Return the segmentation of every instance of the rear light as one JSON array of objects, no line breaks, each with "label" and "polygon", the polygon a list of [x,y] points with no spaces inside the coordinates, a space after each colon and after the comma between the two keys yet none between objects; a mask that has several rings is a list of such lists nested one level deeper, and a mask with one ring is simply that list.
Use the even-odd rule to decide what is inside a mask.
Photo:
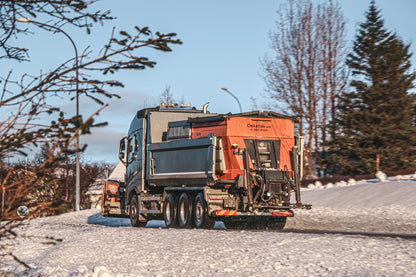
[{"label": "rear light", "polygon": [[118,188],[119,186],[115,184],[108,183],[107,188],[107,190],[114,194],[116,194],[118,190]]}]

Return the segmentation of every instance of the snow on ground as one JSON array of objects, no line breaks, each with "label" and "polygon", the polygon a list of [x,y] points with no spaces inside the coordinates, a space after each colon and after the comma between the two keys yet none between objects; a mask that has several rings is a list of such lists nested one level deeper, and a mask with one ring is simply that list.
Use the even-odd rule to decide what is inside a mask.
[{"label": "snow on ground", "polygon": [[286,225],[286,229],[318,230],[352,232],[359,232],[409,234],[416,235],[416,174],[414,175],[390,177],[383,182],[377,180],[349,181],[349,185],[345,182],[341,182],[327,188],[320,186],[309,188],[302,191],[302,202],[314,204],[312,210],[296,210],[294,218],[290,219]]},{"label": "snow on ground", "polygon": [[[88,210],[52,217],[35,219],[19,231],[24,237],[19,239],[12,252],[33,268],[25,271],[9,258],[1,269],[28,275],[57,276],[278,276],[416,276],[416,176],[399,176],[381,181],[373,180],[335,184],[329,187],[315,186],[302,191],[303,202],[313,204],[312,210],[295,210],[295,218],[289,218],[284,232],[260,231],[227,231],[219,221],[214,230],[180,229],[166,229],[161,221],[148,222],[147,228],[132,228],[128,219],[102,217],[97,210]],[[61,242],[44,237],[62,238]]]}]

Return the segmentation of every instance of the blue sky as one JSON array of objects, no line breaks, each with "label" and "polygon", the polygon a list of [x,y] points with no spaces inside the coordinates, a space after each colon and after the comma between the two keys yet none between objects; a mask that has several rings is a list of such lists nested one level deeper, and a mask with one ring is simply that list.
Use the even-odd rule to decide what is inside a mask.
[{"label": "blue sky", "polygon": [[[116,26],[118,30],[132,30],[134,26],[149,26],[151,30],[168,33],[175,32],[184,43],[173,47],[173,52],[165,53],[146,51],[139,55],[145,55],[157,62],[156,68],[143,71],[127,71],[116,74],[112,78],[121,80],[126,86],[113,92],[122,95],[122,99],[108,101],[110,106],[100,114],[98,121],[107,121],[110,125],[95,130],[92,135],[81,138],[82,142],[90,144],[84,156],[87,160],[117,162],[118,140],[124,136],[136,111],[147,105],[154,106],[159,104],[159,96],[168,85],[175,98],[182,99],[200,109],[204,103],[210,102],[209,111],[219,113],[238,112],[238,106],[232,97],[219,89],[224,86],[237,95],[245,112],[251,109],[250,96],[261,99],[261,94],[266,87],[260,75],[261,67],[259,60],[270,50],[268,36],[277,17],[276,12],[283,0],[272,0],[250,1],[246,0],[210,1],[159,1],[125,0],[121,1],[103,0],[96,6],[104,10],[110,9],[117,19],[102,26],[96,25],[91,34],[69,28],[65,29],[72,37],[81,53],[88,45],[95,51],[99,50],[109,37],[112,27]],[[36,74],[60,64],[73,56],[72,46],[63,35],[44,32],[31,25],[34,34],[20,39],[19,43],[31,48],[30,56],[32,61],[28,63],[9,63],[16,75],[23,72]],[[416,10],[416,0],[377,0],[376,4],[382,11],[386,27],[390,30],[396,31],[407,43],[412,43],[411,52],[416,53],[416,18],[414,14]],[[358,24],[364,20],[364,13],[368,7],[370,0],[339,0],[347,21],[348,47],[351,47]],[[86,116],[99,108],[89,100],[81,99],[81,112]],[[69,113],[75,110],[75,103],[71,102],[60,103]],[[416,68],[416,58],[413,56],[413,68]],[[5,67],[0,72],[4,76]]]}]

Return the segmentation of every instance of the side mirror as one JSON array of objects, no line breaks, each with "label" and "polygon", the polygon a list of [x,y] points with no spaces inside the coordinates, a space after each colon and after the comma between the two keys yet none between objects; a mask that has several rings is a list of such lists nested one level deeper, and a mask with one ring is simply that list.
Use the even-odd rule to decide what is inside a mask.
[{"label": "side mirror", "polygon": [[120,161],[125,164],[126,162],[126,137],[125,137],[120,140],[119,157]]}]

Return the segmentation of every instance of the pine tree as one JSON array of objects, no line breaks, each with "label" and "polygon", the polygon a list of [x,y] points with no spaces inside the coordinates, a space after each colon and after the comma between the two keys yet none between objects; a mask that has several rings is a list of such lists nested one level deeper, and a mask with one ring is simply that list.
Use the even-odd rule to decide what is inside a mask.
[{"label": "pine tree", "polygon": [[411,66],[409,49],[410,45],[405,45],[398,35],[387,31],[384,26],[384,22],[373,0],[366,14],[366,22],[361,24],[352,51],[347,58],[347,65],[351,71],[353,78],[350,84],[351,90],[340,97],[338,105],[338,116],[332,123],[332,128],[336,129],[337,133],[330,144],[331,154],[327,162],[333,171],[343,174],[369,173],[375,171],[377,153],[381,157],[381,169],[400,169],[416,165],[416,129],[412,121],[415,115],[415,95],[410,93],[416,76],[411,70]]}]

